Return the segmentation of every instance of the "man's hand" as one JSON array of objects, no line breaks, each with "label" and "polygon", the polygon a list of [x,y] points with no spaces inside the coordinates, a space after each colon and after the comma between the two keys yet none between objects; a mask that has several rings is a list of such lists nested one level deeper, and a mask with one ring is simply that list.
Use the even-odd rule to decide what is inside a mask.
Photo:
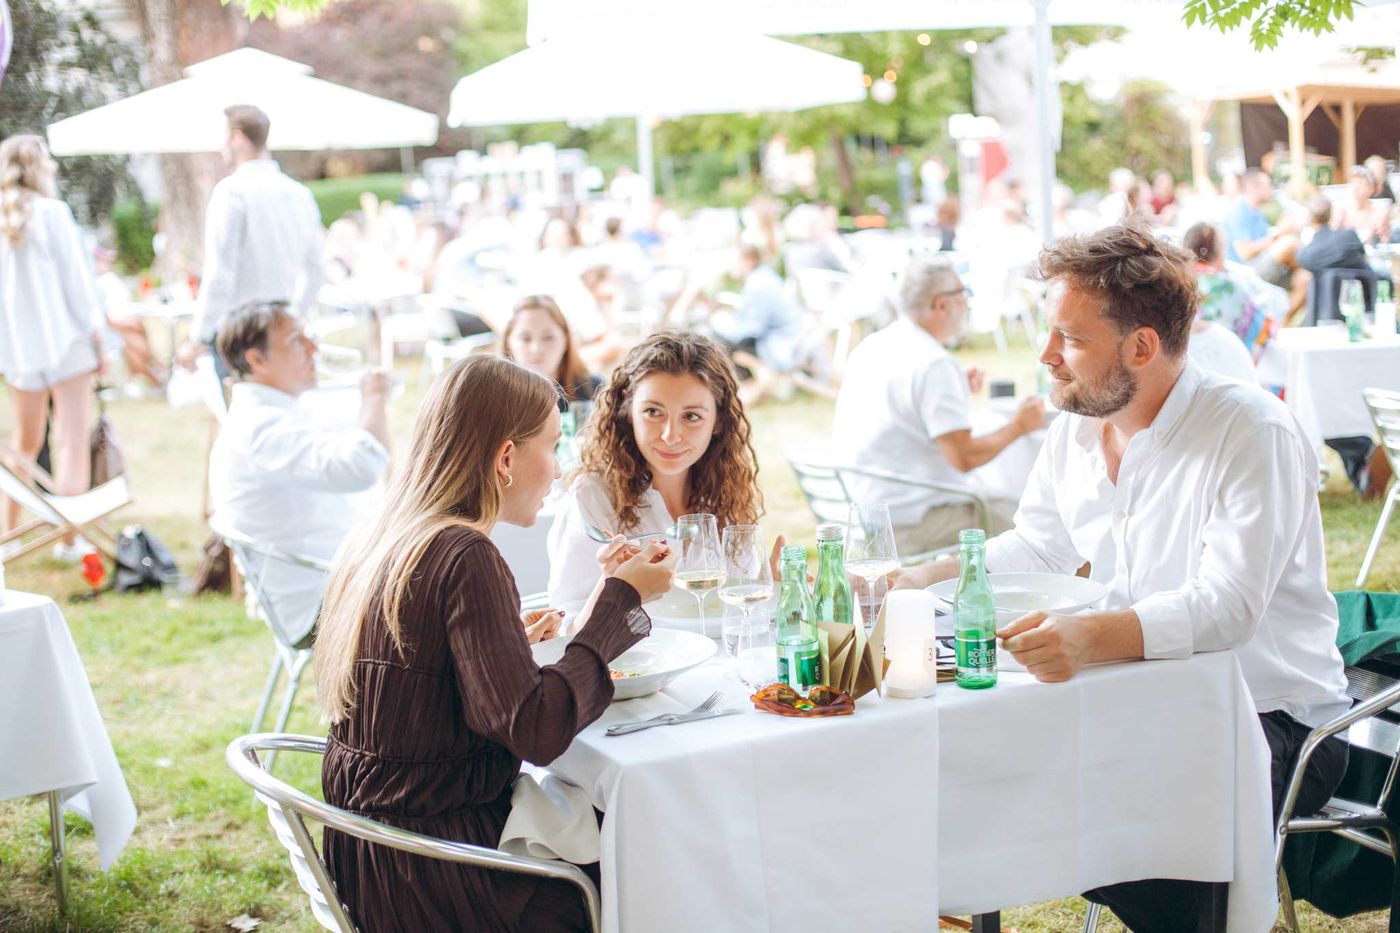
[{"label": "man's hand", "polygon": [[178,349],[175,356],[176,364],[189,371],[194,371],[197,358],[206,350],[206,345],[192,340],[186,340]]},{"label": "man's hand", "polygon": [[1082,617],[1040,612],[1032,612],[1022,616],[996,632],[1004,647],[1038,680],[1044,682],[1067,682],[1087,663],[1093,659],[1093,638],[1090,622]]},{"label": "man's hand", "polygon": [[564,619],[564,611],[556,609],[543,609],[524,612],[520,616],[529,643],[533,644],[550,639],[556,636]]},{"label": "man's hand", "polygon": [[1039,396],[1033,395],[1025,398],[1019,403],[1012,420],[1022,434],[1028,434],[1043,427],[1045,422],[1045,409],[1044,402]]},{"label": "man's hand", "polygon": [[368,369],[360,379],[360,388],[363,400],[367,401],[382,402],[386,401],[393,386],[393,375],[382,369]]},{"label": "man's hand", "polygon": [[966,371],[966,375],[971,393],[976,394],[981,392],[984,386],[986,373],[984,367],[974,365],[968,367]]},{"label": "man's hand", "polygon": [[890,590],[901,589],[920,589],[941,581],[957,576],[960,566],[958,557],[943,557],[930,562],[912,567],[896,570],[887,577],[887,583]]}]

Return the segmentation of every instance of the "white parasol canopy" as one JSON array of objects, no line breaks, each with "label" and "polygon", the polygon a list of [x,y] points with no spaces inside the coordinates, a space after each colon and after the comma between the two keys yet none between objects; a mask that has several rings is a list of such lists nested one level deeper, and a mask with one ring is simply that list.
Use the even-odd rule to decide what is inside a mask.
[{"label": "white parasol canopy", "polygon": [[638,121],[639,170],[652,183],[651,130],[655,119],[701,114],[793,111],[828,104],[854,102],[867,99],[860,63],[759,35],[710,32],[704,29],[671,27],[661,29],[617,23],[604,31],[580,30],[520,52],[461,79],[452,92],[448,123],[453,126],[479,126],[561,121],[584,125],[611,117],[635,117]]},{"label": "white parasol canopy", "polygon": [[211,152],[220,150],[228,134],[224,109],[235,104],[253,104],[268,114],[271,124],[268,146],[274,151],[395,148],[433,144],[437,141],[439,118],[434,114],[313,77],[309,66],[252,48],[241,48],[186,68],[187,77],[49,125],[49,146],[55,156],[110,154]]}]

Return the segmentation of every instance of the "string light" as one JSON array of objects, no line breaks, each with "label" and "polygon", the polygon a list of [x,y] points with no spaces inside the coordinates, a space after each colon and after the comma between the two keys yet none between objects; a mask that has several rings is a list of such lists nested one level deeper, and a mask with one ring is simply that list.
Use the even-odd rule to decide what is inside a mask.
[{"label": "string light", "polygon": [[897,73],[892,69],[890,69],[885,71],[883,76],[884,80],[891,83],[895,83],[897,80]]},{"label": "string light", "polygon": [[927,33],[921,33],[916,37],[919,44],[926,47],[931,44],[931,36]]}]

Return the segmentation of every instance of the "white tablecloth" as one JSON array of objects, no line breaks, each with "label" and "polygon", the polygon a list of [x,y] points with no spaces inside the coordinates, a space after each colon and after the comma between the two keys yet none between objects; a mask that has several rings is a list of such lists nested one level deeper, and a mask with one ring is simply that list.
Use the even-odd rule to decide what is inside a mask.
[{"label": "white tablecloth", "polygon": [[[1046,439],[1046,430],[1042,428],[1015,440],[989,462],[973,470],[969,473],[985,496],[1019,501]],[[1016,399],[1007,400],[1013,405],[1004,405],[1000,399],[988,407],[973,410],[970,418],[973,436],[981,436],[995,431],[1008,424]]]},{"label": "white tablecloth", "polygon": [[[1234,655],[1218,652],[1182,661],[1139,662],[1088,669],[1068,684],[1038,684],[1029,675],[1004,672],[996,689],[974,692],[940,684],[936,701],[861,701],[853,718],[821,722],[792,721],[755,712],[617,738],[602,736],[605,725],[692,704],[720,685],[723,664],[712,663],[680,678],[660,696],[616,704],[550,770],[585,789],[604,816],[602,871],[605,927],[608,931],[794,929],[931,929],[935,912],[968,915],[1078,894],[1094,886],[1153,877],[1230,882],[1230,931],[1256,933],[1270,928],[1276,911],[1267,749]],[[731,685],[725,705],[742,702]]]},{"label": "white tablecloth", "polygon": [[49,598],[11,590],[6,592],[0,611],[0,800],[58,790],[66,808],[92,821],[103,871],[115,862],[136,824],[136,810],[104,726],[81,659],[64,620],[56,605]]},{"label": "white tablecloth", "polygon": [[937,905],[937,709],[933,704],[871,698],[853,716],[807,721],[754,712],[618,737],[604,736],[606,725],[693,706],[716,688],[728,688],[723,707],[750,706],[743,686],[720,679],[728,665],[714,661],[677,681],[666,693],[614,704],[599,722],[587,728],[549,770],[585,790],[603,813],[601,865],[605,931],[707,931],[932,930]]},{"label": "white tablecloth", "polygon": [[1360,435],[1373,435],[1375,430],[1362,396],[1362,389],[1373,387],[1400,391],[1400,341],[1366,341],[1356,344],[1347,343],[1345,328],[1335,327],[1285,328],[1270,342],[1258,364],[1259,381],[1266,386],[1284,386],[1284,398],[1313,446],[1320,447],[1324,439]]},{"label": "white tablecloth", "polygon": [[972,914],[1068,896],[1105,884],[1148,878],[1230,881],[1230,931],[1268,931],[1276,914],[1268,750],[1248,691],[1232,653],[1218,652],[1180,661],[1137,662],[1089,668],[1065,684],[1039,684],[1029,674],[1002,672],[996,689],[973,692],[940,684],[940,911],[945,914]]}]

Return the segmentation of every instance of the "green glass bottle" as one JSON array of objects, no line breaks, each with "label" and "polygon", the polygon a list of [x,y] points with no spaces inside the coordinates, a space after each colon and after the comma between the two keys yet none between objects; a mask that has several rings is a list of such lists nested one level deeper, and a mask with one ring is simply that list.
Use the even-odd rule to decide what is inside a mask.
[{"label": "green glass bottle", "polygon": [[778,680],[805,695],[812,686],[823,684],[815,607],[806,584],[807,550],[800,546],[785,546],[781,552],[781,581],[776,618]]},{"label": "green glass bottle", "polygon": [[980,529],[963,529],[959,534],[961,570],[954,600],[954,629],[956,648],[956,681],[958,686],[969,689],[981,689],[995,686],[997,680],[996,657],[996,614],[993,595],[985,570],[985,533]]},{"label": "green glass bottle", "polygon": [[816,533],[818,548],[818,569],[812,594],[817,620],[845,624],[854,624],[854,595],[845,571],[844,554],[844,526],[835,522],[824,522],[817,526]]}]

